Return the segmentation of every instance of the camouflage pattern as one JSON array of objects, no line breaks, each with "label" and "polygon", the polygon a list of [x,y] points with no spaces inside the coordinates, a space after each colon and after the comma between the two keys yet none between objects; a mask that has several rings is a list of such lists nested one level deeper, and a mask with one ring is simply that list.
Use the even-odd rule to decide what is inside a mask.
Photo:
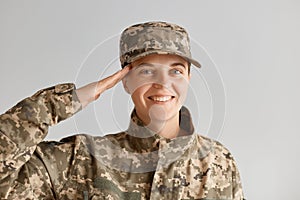
[{"label": "camouflage pattern", "polygon": [[234,159],[228,150],[219,143],[195,133],[188,109],[183,106],[180,112],[180,133],[178,137],[173,139],[167,139],[160,136],[145,127],[133,110],[129,127],[126,131],[115,134],[110,134],[103,137],[94,137],[82,134],[65,138],[58,142],[52,141],[43,141],[49,127],[71,116],[81,109],[73,84],[61,84],[38,92],[34,95],[22,101],[0,116],[0,199],[84,199],[108,199],[115,200],[119,199],[142,200],[148,199],[155,200],[159,199],[166,200],[182,199],[237,200],[243,199],[243,195],[240,177]]},{"label": "camouflage pattern", "polygon": [[122,33],[120,40],[120,60],[122,68],[134,61],[147,55],[154,54],[171,54],[178,55],[184,58],[197,67],[201,67],[200,63],[192,58],[190,47],[190,40],[187,31],[183,28],[175,24],[168,23],[164,22],[147,22],[145,23],[133,25],[125,29]]}]

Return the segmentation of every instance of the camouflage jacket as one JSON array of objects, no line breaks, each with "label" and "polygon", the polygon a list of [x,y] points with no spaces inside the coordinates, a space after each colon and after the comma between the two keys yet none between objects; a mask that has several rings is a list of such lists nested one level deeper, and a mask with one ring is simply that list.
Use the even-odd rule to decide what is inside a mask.
[{"label": "camouflage jacket", "polygon": [[94,137],[82,134],[65,138],[58,142],[47,142],[43,141],[47,133],[48,127],[68,118],[81,109],[81,105],[77,98],[73,84],[61,84],[40,91],[30,97],[23,100],[5,113],[0,116],[0,199],[128,199],[132,200],[153,199],[206,199],[214,200],[219,199],[226,200],[230,199],[239,200],[243,199],[240,177],[231,153],[219,143],[194,133],[194,129],[187,109],[183,107],[180,112],[180,126],[182,134],[173,139],[167,139],[155,134],[144,126],[133,111],[128,130],[115,134],[110,134],[103,137]]}]

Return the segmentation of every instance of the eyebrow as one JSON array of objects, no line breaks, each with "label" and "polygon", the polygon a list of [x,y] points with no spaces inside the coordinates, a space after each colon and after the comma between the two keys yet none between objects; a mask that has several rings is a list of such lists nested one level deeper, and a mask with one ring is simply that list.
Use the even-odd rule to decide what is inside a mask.
[{"label": "eyebrow", "polygon": [[[154,64],[150,63],[140,63],[140,64],[136,66],[136,69],[140,67],[147,66],[152,67],[156,66]],[[179,62],[175,62],[177,63],[173,63],[169,66],[172,67],[181,66],[186,69],[186,67],[183,63]]]},{"label": "eyebrow", "polygon": [[153,67],[156,65],[149,63],[141,63],[137,65],[136,68],[144,66],[148,66]]},{"label": "eyebrow", "polygon": [[181,66],[186,69],[186,67],[183,63],[179,62],[178,62],[171,64],[171,67],[180,66]]}]

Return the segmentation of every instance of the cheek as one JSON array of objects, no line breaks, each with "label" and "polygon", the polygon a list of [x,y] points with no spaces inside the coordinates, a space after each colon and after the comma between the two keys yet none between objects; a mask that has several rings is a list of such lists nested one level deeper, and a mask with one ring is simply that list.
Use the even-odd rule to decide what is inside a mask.
[{"label": "cheek", "polygon": [[189,86],[189,79],[180,79],[173,83],[173,87],[176,91],[177,95],[178,95],[181,102],[182,104],[185,99],[187,95]]},{"label": "cheek", "polygon": [[[133,91],[129,91],[131,92],[131,96],[133,101],[135,104],[141,103],[145,100],[143,100],[146,92],[148,91],[150,86],[148,85],[143,85],[145,86],[135,88]],[[130,90],[133,88],[129,89]]]},{"label": "cheek", "polygon": [[132,96],[135,93],[145,93],[147,89],[149,89],[151,85],[153,82],[153,81],[140,78],[133,77],[129,77],[128,81],[127,82],[127,87],[129,91],[129,92]]}]

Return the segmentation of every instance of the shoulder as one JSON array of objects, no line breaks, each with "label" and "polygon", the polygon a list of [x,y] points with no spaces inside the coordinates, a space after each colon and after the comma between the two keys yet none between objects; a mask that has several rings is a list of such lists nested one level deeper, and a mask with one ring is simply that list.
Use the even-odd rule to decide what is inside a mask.
[{"label": "shoulder", "polygon": [[45,158],[46,157],[50,158],[61,157],[64,155],[66,156],[71,155],[74,151],[74,149],[78,148],[81,144],[82,142],[86,141],[86,139],[90,136],[83,134],[77,134],[79,135],[75,135],[69,136],[64,138],[59,141],[44,141],[38,144],[37,148],[35,153],[36,153]]},{"label": "shoulder", "polygon": [[231,153],[228,148],[227,148],[221,143],[220,142],[215,140],[201,135],[197,135],[197,141],[198,147],[199,157],[203,159],[208,159],[215,164],[226,165],[226,168],[236,164],[235,163],[232,153],[231,155]]},{"label": "shoulder", "polygon": [[66,137],[58,141],[44,141],[39,144],[37,148],[37,151],[42,152],[52,152],[53,154],[53,151],[60,152],[70,153],[75,150],[84,149],[82,148],[87,148],[92,145],[92,146],[98,143],[102,143],[109,140],[111,142],[117,141],[124,137],[124,132],[119,132],[121,133],[109,134],[108,134],[104,136],[94,136],[86,134],[77,134]]}]

